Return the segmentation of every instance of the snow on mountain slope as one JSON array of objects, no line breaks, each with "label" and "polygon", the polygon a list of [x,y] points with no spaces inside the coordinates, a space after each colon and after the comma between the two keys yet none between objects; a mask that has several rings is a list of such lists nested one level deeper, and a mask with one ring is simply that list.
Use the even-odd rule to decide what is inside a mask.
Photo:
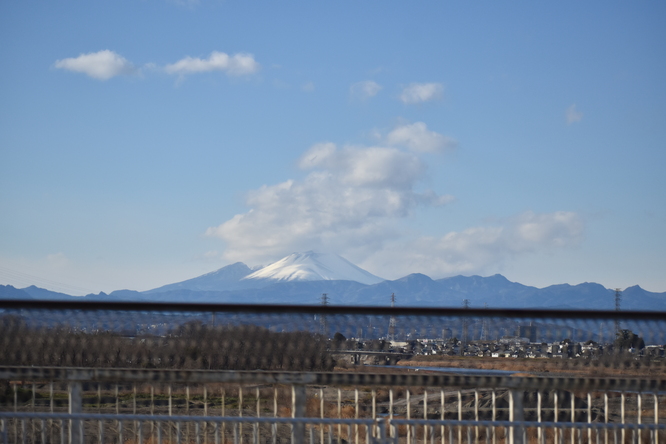
[{"label": "snow on mountain slope", "polygon": [[309,251],[304,253],[294,253],[243,278],[243,280],[258,279],[267,279],[279,281],[306,281],[329,280],[348,280],[370,285],[378,283],[385,280],[366,271],[337,255],[333,254],[325,254]]}]

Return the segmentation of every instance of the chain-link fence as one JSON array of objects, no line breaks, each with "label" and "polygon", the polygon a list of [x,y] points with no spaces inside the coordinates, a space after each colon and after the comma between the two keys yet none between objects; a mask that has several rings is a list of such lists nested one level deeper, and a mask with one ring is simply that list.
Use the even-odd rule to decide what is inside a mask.
[{"label": "chain-link fence", "polygon": [[666,320],[662,313],[339,307],[331,306],[253,306],[229,305],[0,302],[0,432],[3,442],[170,443],[362,443],[392,441],[397,443],[514,442],[657,442],[665,439],[663,406],[666,387],[664,359]]}]

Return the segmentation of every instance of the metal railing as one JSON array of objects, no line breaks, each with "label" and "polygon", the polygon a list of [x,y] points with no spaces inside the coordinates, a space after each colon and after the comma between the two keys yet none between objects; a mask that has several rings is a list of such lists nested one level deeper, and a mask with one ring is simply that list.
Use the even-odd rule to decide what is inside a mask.
[{"label": "metal railing", "polygon": [[[130,304],[1,304],[0,311],[0,443],[138,443],[331,444],[380,442],[438,444],[470,442],[505,443],[621,443],[666,442],[663,402],[666,395],[662,349],[666,321],[660,313],[572,312],[496,310],[394,309],[360,307],[215,306]],[[586,342],[599,352],[560,357],[514,358],[471,357],[467,352],[481,347],[503,347],[517,352],[556,343],[574,352]],[[415,357],[420,367],[384,365],[396,355]],[[521,330],[542,340],[531,342],[503,333]],[[477,369],[475,374],[463,367],[497,362],[495,369]],[[430,365],[444,363],[462,368],[430,369]],[[622,330],[613,337],[607,332],[619,323]],[[442,359],[426,351],[450,352]],[[353,364],[364,360],[374,366]],[[247,355],[263,352],[265,357]],[[650,347],[658,353],[645,353]]]}]

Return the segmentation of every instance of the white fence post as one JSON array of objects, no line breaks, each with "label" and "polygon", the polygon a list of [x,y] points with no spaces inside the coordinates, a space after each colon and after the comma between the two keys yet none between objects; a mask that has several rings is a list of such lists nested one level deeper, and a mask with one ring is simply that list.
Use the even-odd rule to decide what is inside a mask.
[{"label": "white fence post", "polygon": [[[306,411],[306,389],[305,385],[299,384],[294,384],[292,387],[292,418],[304,418]],[[292,444],[303,444],[305,441],[305,423],[295,423],[292,427]]]},{"label": "white fence post", "polygon": [[[82,413],[82,387],[81,382],[71,382],[69,385],[69,414],[78,414]],[[69,420],[69,444],[83,444],[82,423],[80,419]]]},{"label": "white fence post", "polygon": [[[524,421],[523,397],[524,395],[523,391],[514,390],[510,390],[509,394],[510,408],[509,412],[510,416],[509,420],[512,422],[520,422]],[[520,426],[512,426],[510,429],[509,444],[524,444],[524,428],[521,424]]]}]

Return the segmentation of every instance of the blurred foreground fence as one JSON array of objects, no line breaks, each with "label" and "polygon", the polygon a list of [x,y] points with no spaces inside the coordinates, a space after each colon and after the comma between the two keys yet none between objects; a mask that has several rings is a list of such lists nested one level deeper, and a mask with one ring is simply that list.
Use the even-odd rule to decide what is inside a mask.
[{"label": "blurred foreground fence", "polygon": [[653,312],[535,311],[382,307],[284,306],[0,301],[0,443],[148,443],[319,444],[380,442],[438,444],[469,442],[506,443],[666,443],[666,424],[664,419],[666,316]]}]

